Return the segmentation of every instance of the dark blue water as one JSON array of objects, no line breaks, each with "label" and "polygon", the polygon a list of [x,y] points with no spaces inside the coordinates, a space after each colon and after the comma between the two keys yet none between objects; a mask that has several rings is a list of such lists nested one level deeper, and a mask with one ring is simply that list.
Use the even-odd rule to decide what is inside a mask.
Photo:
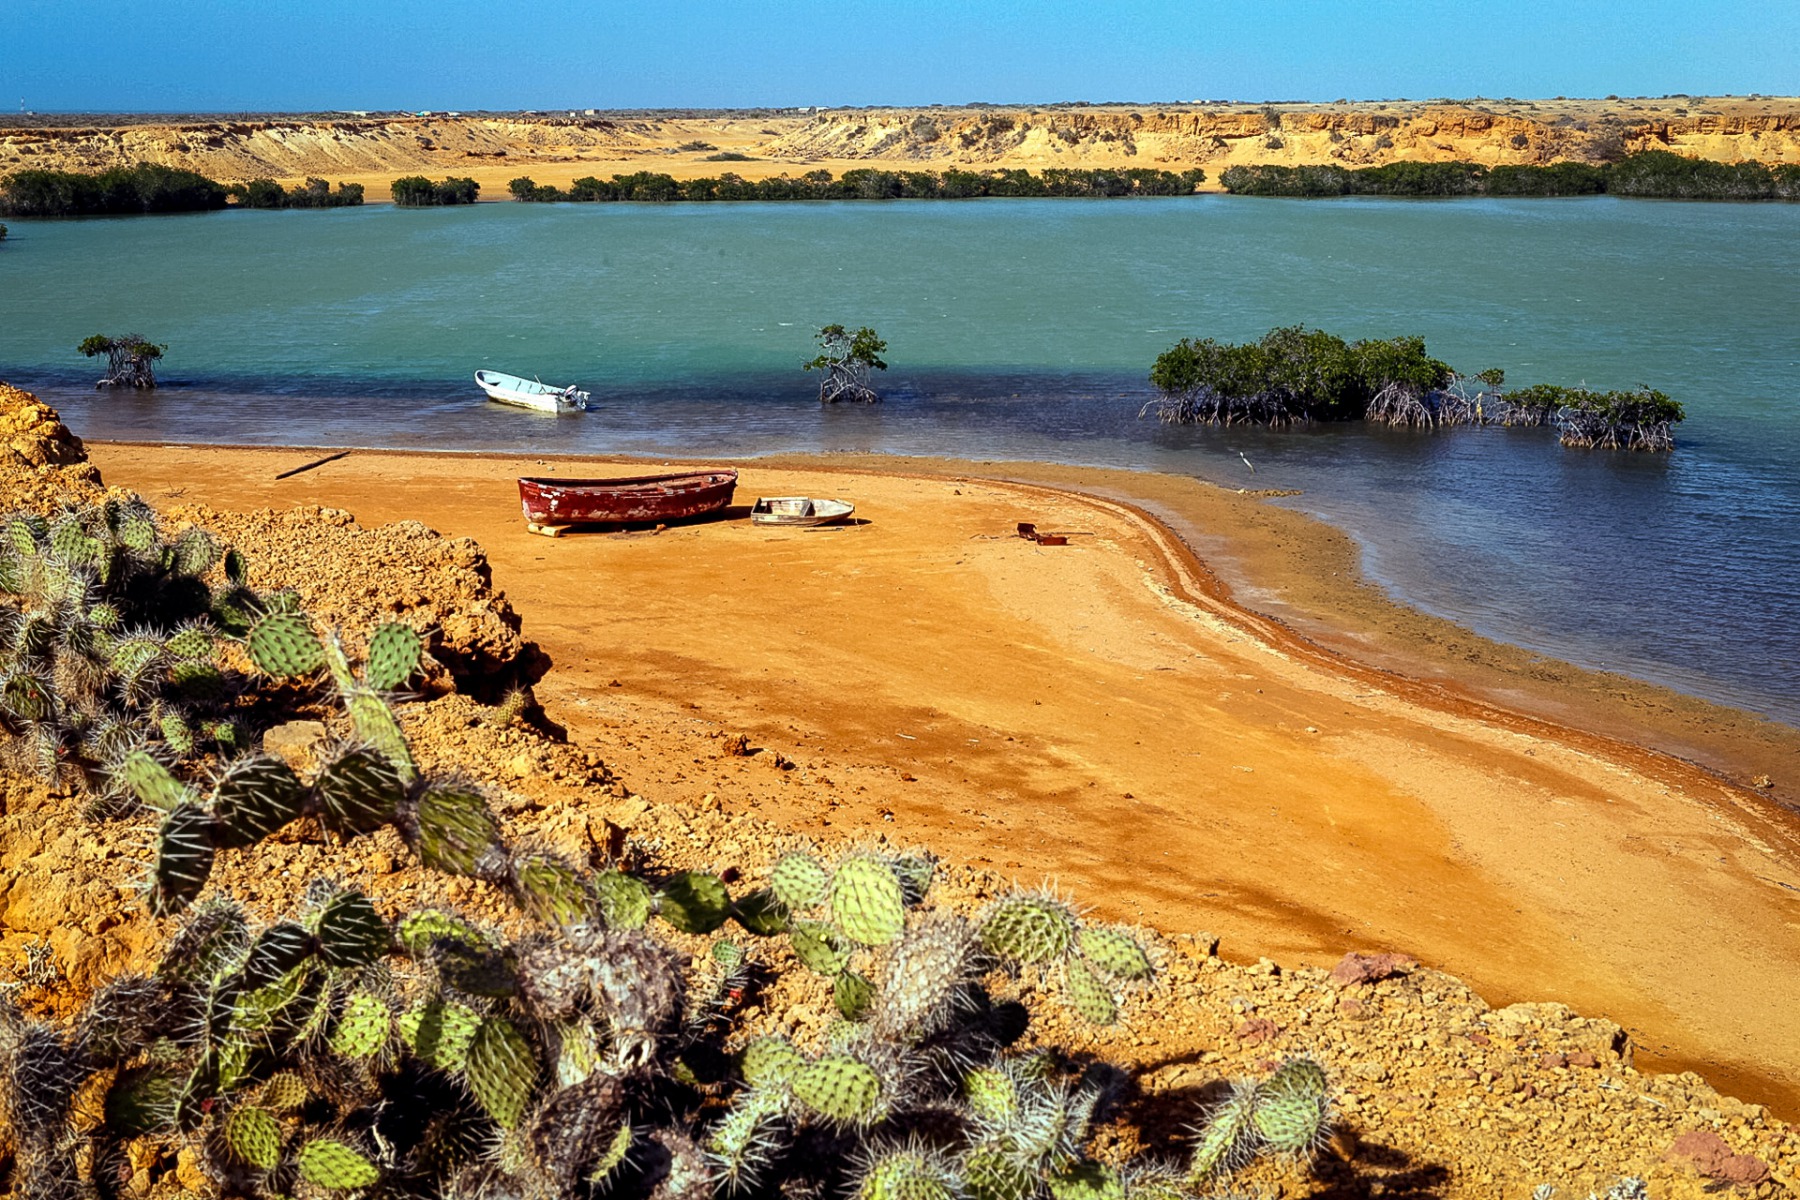
[{"label": "dark blue water", "polygon": [[[1641,203],[1614,200],[1288,203],[1213,197],[1190,200],[703,206],[496,206],[428,212],[238,213],[146,220],[17,223],[0,252],[0,376],[41,392],[84,437],[684,456],[828,450],[1058,461],[1182,472],[1237,487],[1303,488],[1294,503],[1355,533],[1372,572],[1401,598],[1504,639],[1800,723],[1800,414],[1791,389],[1800,357],[1800,207]],[[1281,432],[1162,427],[1138,417],[1149,360],[1183,334],[1252,338],[1274,324],[1300,321],[1352,336],[1424,333],[1434,353],[1465,370],[1502,365],[1512,381],[1658,386],[1689,405],[1677,452],[1659,456],[1563,450],[1542,430],[1400,432],[1354,426]],[[821,411],[796,365],[812,353],[809,331],[828,321],[874,324],[891,342],[885,405]],[[165,388],[151,397],[96,395],[72,346],[88,333],[131,329],[170,343]],[[602,406],[579,416],[542,417],[479,403],[467,376],[482,365],[583,384]]]}]

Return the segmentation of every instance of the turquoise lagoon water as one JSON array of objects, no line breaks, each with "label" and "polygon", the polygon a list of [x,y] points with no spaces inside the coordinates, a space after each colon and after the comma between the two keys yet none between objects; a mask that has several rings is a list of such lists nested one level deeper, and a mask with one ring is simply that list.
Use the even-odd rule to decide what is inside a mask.
[{"label": "turquoise lagoon water", "polygon": [[[1404,600],[1545,653],[1637,675],[1800,725],[1800,206],[1537,200],[1280,202],[1218,196],[1176,200],[537,206],[219,214],[127,220],[16,221],[0,252],[0,376],[44,394],[83,436],[124,439],[724,456],[824,449],[1038,459],[1183,472],[1233,486],[1304,489],[1291,503],[1335,522],[1361,540],[1369,570]],[[1509,381],[1658,386],[1689,405],[1677,451],[1668,457],[1565,451],[1542,431],[1472,430],[1423,433],[1336,426],[1288,432],[1165,428],[1138,418],[1149,361],[1184,334],[1246,339],[1294,322],[1361,337],[1416,332],[1458,368],[1505,367]],[[890,342],[885,405],[821,411],[798,364],[813,352],[809,331],[829,321],[875,325]],[[129,329],[169,344],[164,389],[147,397],[92,392],[93,368],[70,349],[88,333]],[[478,403],[468,375],[483,365],[586,386],[601,406],[588,414],[545,418]]]}]

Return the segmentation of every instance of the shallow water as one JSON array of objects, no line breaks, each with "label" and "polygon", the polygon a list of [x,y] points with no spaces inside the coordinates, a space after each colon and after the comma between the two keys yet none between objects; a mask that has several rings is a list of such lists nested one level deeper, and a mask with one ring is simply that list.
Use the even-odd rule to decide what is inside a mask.
[{"label": "shallow water", "polygon": [[[1176,471],[1236,486],[1304,489],[1293,502],[1357,535],[1372,573],[1403,599],[1504,639],[1800,723],[1800,413],[1791,388],[1800,357],[1800,207],[1584,200],[1288,202],[1209,197],[1179,200],[739,205],[480,206],[472,209],[258,213],[75,222],[15,221],[0,254],[0,376],[41,392],[84,437],[704,456],[837,449],[1046,460]],[[1400,432],[1354,426],[1284,432],[1165,428],[1137,417],[1149,361],[1181,335],[1252,338],[1273,325],[1302,322],[1350,336],[1424,333],[1434,353],[1467,371],[1502,365],[1510,381],[1659,386],[1690,407],[1675,454],[1660,456],[1564,451],[1543,431]],[[891,343],[884,406],[821,411],[797,365],[812,353],[809,331],[828,321],[875,325]],[[89,333],[132,329],[169,344],[164,389],[150,396],[96,394],[73,345]],[[480,403],[467,376],[483,365],[584,385],[602,406],[589,414],[548,418]]]}]

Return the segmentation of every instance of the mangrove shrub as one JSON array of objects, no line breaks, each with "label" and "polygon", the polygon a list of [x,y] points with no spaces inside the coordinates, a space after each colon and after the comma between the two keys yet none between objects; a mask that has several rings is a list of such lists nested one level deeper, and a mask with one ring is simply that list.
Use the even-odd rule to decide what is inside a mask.
[{"label": "mangrove shrub", "polygon": [[425,177],[416,175],[396,179],[391,186],[391,194],[396,205],[406,207],[441,206],[469,204],[476,202],[480,187],[474,179],[466,177],[448,177],[436,183]]},{"label": "mangrove shrub", "polygon": [[97,381],[96,387],[130,387],[141,390],[155,389],[154,364],[166,352],[167,346],[152,343],[141,334],[132,333],[116,337],[97,334],[85,339],[77,348],[86,358],[106,354],[109,360],[107,374]]},{"label": "mangrove shrub", "polygon": [[833,403],[844,400],[872,403],[879,402],[880,396],[870,384],[871,371],[886,370],[888,365],[880,356],[888,347],[870,326],[850,331],[839,323],[820,328],[816,336],[822,352],[802,366],[806,370],[822,371],[819,396],[822,403]]},{"label": "mangrove shrub", "polygon": [[38,169],[20,170],[0,179],[0,215],[42,217],[101,215],[127,215],[211,210],[225,207],[227,195],[224,185],[193,172],[152,164],[141,164],[91,173]]},{"label": "mangrove shrub", "polygon": [[1727,163],[1688,158],[1665,151],[1642,151],[1608,164],[1566,163],[1488,167],[1466,162],[1434,163],[1401,162],[1362,169],[1327,163],[1294,167],[1272,165],[1232,166],[1219,177],[1226,191],[1242,195],[1308,198],[1353,195],[1420,197],[1488,196],[1562,196],[1608,194],[1644,198],[1727,200],[1800,199],[1800,165],[1767,166],[1755,162]]},{"label": "mangrove shrub", "polygon": [[751,181],[732,173],[680,181],[665,173],[639,172],[603,180],[590,176],[575,180],[567,190],[537,184],[527,176],[511,180],[509,190],[515,199],[530,202],[578,202],[623,201],[670,202],[825,200],[954,199],[989,197],[1072,197],[1095,198],[1190,195],[1205,178],[1203,170],[1173,172],[1150,169],[1050,169],[1038,174],[1019,169],[980,172],[952,169],[939,173],[858,168],[835,177],[827,170],[810,171],[798,177],[781,176]]},{"label": "mangrove shrub", "polygon": [[274,181],[266,178],[254,179],[227,189],[240,207],[271,209],[288,208],[331,208],[361,205],[364,201],[364,185],[356,183],[342,183],[334,193],[328,180],[309,176],[302,187],[290,191]]}]

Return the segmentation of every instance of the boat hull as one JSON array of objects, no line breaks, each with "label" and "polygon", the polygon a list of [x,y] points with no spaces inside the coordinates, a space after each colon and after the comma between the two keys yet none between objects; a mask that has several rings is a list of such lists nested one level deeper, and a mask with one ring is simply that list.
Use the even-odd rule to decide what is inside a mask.
[{"label": "boat hull", "polygon": [[588,406],[588,394],[572,387],[560,388],[500,372],[482,370],[475,373],[475,381],[491,401],[509,406],[544,412],[584,411]]},{"label": "boat hull", "polygon": [[662,523],[695,517],[722,510],[730,503],[737,481],[737,471],[724,470],[608,479],[563,479],[544,477],[523,477],[518,480],[524,518],[531,525]]},{"label": "boat hull", "polygon": [[803,497],[765,497],[757,500],[752,510],[753,524],[777,527],[813,527],[843,521],[854,513],[854,505],[843,500]]}]

